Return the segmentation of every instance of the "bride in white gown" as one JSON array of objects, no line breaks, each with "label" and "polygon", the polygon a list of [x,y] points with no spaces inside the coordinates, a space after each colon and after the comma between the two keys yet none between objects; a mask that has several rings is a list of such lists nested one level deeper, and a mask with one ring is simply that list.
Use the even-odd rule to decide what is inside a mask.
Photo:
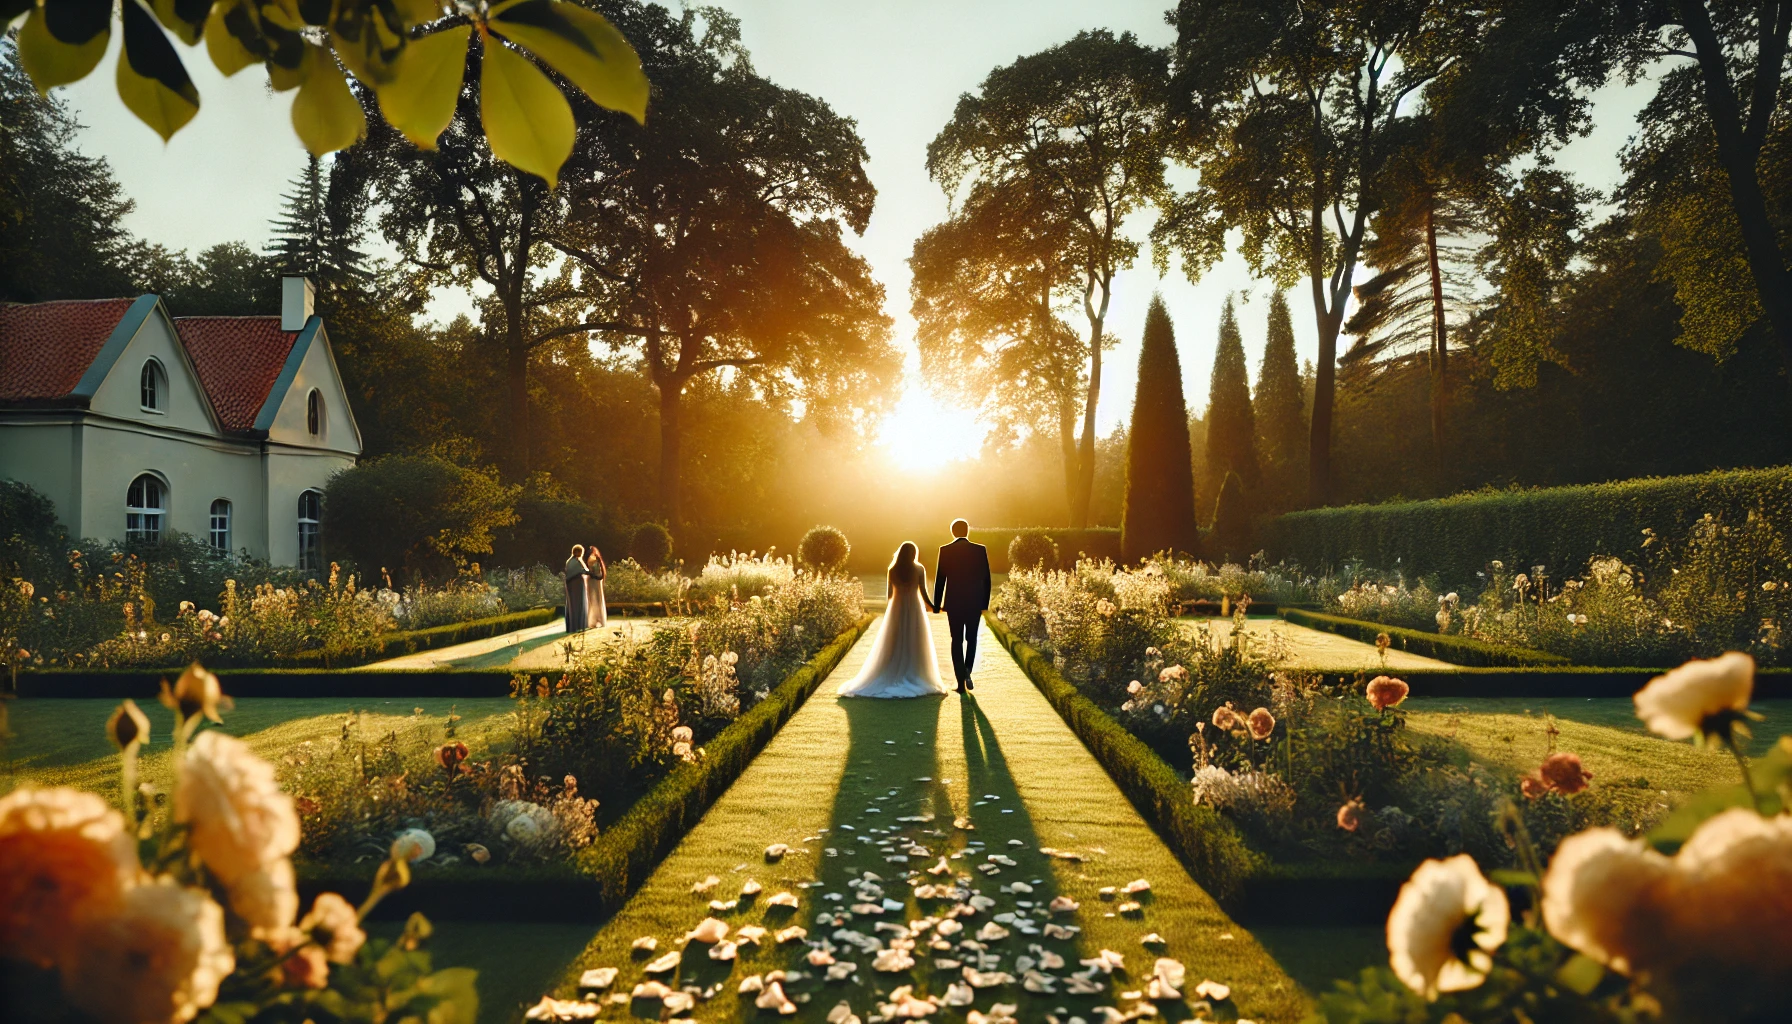
[{"label": "bride in white gown", "polygon": [[854,679],[841,685],[836,693],[843,697],[905,698],[943,695],[949,691],[941,683],[930,624],[925,613],[934,610],[925,595],[925,570],[917,559],[918,549],[913,542],[903,542],[889,568],[886,613],[865,665]]}]

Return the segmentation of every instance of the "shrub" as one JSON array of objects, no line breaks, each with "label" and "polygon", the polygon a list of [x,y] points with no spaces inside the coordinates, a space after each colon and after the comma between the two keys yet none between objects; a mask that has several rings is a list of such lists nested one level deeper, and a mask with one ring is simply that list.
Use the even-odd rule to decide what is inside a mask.
[{"label": "shrub", "polygon": [[1586,565],[1593,556],[1612,556],[1634,565],[1643,562],[1648,529],[1660,537],[1685,537],[1707,513],[1723,523],[1741,524],[1752,510],[1781,527],[1792,521],[1792,466],[1520,491],[1478,492],[1425,501],[1313,509],[1286,514],[1264,523],[1264,545],[1274,556],[1317,567],[1340,566],[1354,559],[1385,567],[1398,565],[1411,575],[1437,576],[1446,587],[1463,587],[1495,557],[1515,566],[1543,565],[1555,571]]},{"label": "shrub", "polygon": [[613,604],[636,603],[643,604],[660,603],[675,604],[685,600],[691,581],[676,572],[651,573],[631,557],[608,564],[604,587],[606,602]]},{"label": "shrub", "polygon": [[505,606],[512,611],[543,607],[553,607],[563,602],[565,594],[563,574],[541,563],[522,568],[490,570],[486,574],[486,582],[496,589]]},{"label": "shrub", "polygon": [[848,539],[843,532],[831,526],[818,525],[811,528],[803,537],[798,548],[798,556],[801,563],[819,572],[832,573],[844,571],[851,549]]},{"label": "shrub", "polygon": [[735,603],[759,596],[768,595],[776,588],[788,585],[796,576],[795,566],[789,558],[777,558],[769,551],[765,554],[732,552],[726,556],[711,556],[698,577],[686,584],[689,600],[695,602],[709,602],[719,599]]},{"label": "shrub", "polygon": [[1061,561],[1057,544],[1049,534],[1040,530],[1023,530],[1015,535],[1008,545],[1007,553],[1010,572],[1020,570],[1055,569]]},{"label": "shrub", "polygon": [[69,547],[66,530],[58,519],[54,503],[45,495],[26,484],[8,479],[0,479],[0,572],[48,583],[62,571],[61,556]]},{"label": "shrub", "polygon": [[599,511],[575,496],[565,492],[550,479],[540,474],[525,485],[514,501],[516,522],[494,532],[491,560],[505,565],[558,564],[564,562],[571,543],[582,543],[588,546],[613,541]]},{"label": "shrub", "polygon": [[492,551],[494,530],[517,523],[514,503],[521,488],[502,484],[493,473],[463,467],[436,456],[391,455],[336,473],[325,489],[322,529],[326,548],[334,557],[351,559],[367,573],[382,570],[397,572],[403,577],[445,577],[450,571]]},{"label": "shrub", "polygon": [[674,546],[674,539],[666,527],[657,523],[645,523],[635,530],[630,545],[630,556],[644,568],[651,572],[659,572],[669,564]]},{"label": "shrub", "polygon": [[1041,533],[1052,539],[1061,555],[1061,560],[1084,558],[1122,560],[1121,529],[1110,527],[1095,527],[1083,529],[1030,527],[1026,528],[974,528],[970,530],[969,539],[988,548],[992,571],[998,573],[1009,572],[1008,553],[1013,539],[1019,534],[1031,532]]}]

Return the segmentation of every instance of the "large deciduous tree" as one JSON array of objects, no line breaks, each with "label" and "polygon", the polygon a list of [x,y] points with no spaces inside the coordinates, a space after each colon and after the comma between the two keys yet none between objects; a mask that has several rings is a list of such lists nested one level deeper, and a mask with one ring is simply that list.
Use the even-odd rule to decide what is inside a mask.
[{"label": "large deciduous tree", "polygon": [[1157,228],[1158,240],[1179,250],[1191,279],[1222,255],[1228,229],[1242,229],[1242,253],[1253,268],[1287,287],[1307,279],[1318,336],[1317,378],[1309,442],[1309,496],[1317,504],[1329,499],[1332,480],[1331,444],[1337,347],[1371,215],[1378,206],[1389,155],[1413,104],[1405,102],[1447,67],[1470,35],[1473,18],[1466,8],[1440,0],[1396,0],[1386,3],[1307,4],[1291,0],[1182,0],[1170,17],[1179,32],[1170,101],[1184,158],[1200,171],[1200,183]]},{"label": "large deciduous tree", "polygon": [[[1114,343],[1106,327],[1115,276],[1136,261],[1140,246],[1122,232],[1124,221],[1133,213],[1166,204],[1164,99],[1168,70],[1168,56],[1128,35],[1094,31],[992,71],[975,94],[962,95],[952,118],[928,147],[927,170],[952,199],[969,190],[958,218],[969,221],[973,203],[1000,202],[1009,210],[1031,208],[1040,219],[1029,240],[1050,244],[1043,254],[1024,245],[1006,258],[1010,271],[987,264],[964,271],[974,277],[997,273],[1051,305],[1057,318],[1077,309],[1084,323],[1079,361],[1086,359],[1078,412],[1082,421],[1073,464],[1066,467],[1070,523],[1087,526],[1096,455],[1095,417],[1102,386],[1102,352]],[[967,296],[922,292],[916,305],[975,301]],[[1043,325],[1027,334],[1035,342],[1064,335]],[[927,281],[951,281],[956,273],[929,274]]]},{"label": "large deciduous tree", "polygon": [[1173,326],[1161,296],[1155,296],[1147,310],[1138,365],[1137,385],[1128,442],[1122,529],[1122,551],[1129,562],[1162,551],[1199,554],[1199,536],[1195,509],[1188,417]]}]

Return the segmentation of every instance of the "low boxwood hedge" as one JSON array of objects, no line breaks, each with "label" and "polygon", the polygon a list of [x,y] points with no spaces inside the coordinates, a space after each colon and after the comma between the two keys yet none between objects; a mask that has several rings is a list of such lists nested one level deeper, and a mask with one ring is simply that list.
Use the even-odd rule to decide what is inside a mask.
[{"label": "low boxwood hedge", "polygon": [[1465,637],[1431,633],[1325,613],[1285,607],[1280,617],[1293,624],[1329,632],[1366,643],[1375,644],[1379,634],[1388,634],[1393,648],[1457,665],[1476,667],[1565,666],[1572,664],[1568,658],[1546,652],[1494,644]]},{"label": "low boxwood hedge", "polygon": [[[1628,698],[1654,678],[1666,672],[1666,668],[1559,666],[1529,666],[1521,667],[1411,669],[1388,672],[1408,683],[1414,697],[1507,697]],[[1768,668],[1756,671],[1754,690],[1755,699],[1792,698],[1792,669]],[[1380,671],[1322,671],[1318,673],[1329,684],[1353,684]]]},{"label": "low boxwood hedge", "polygon": [[[1085,529],[1063,528],[1045,528],[1037,530],[1050,536],[1057,546],[1061,558],[1067,563],[1073,561],[1081,554],[1091,557],[1121,560],[1120,529],[1098,527]],[[970,531],[970,539],[987,547],[992,571],[1002,573],[1009,572],[1008,547],[1015,536],[1033,528],[975,528]]]},{"label": "low boxwood hedge", "polygon": [[[765,698],[706,743],[701,760],[678,766],[568,864],[499,872],[464,864],[426,873],[409,888],[381,903],[381,916],[401,916],[415,910],[446,919],[560,920],[591,921],[615,911],[741,773],[846,655],[874,618],[866,615],[787,677]],[[329,867],[303,867],[305,893],[333,889],[356,901],[367,893],[370,879],[333,879]]]},{"label": "low boxwood hedge", "polygon": [[984,618],[993,633],[1138,810],[1182,862],[1196,882],[1217,899],[1226,900],[1239,895],[1247,878],[1261,865],[1262,857],[1250,850],[1234,825],[1212,808],[1194,803],[1188,782],[1150,748],[1069,683],[1049,661],[991,613]]},{"label": "low boxwood hedge", "polygon": [[549,623],[561,615],[559,608],[539,608],[423,629],[390,633],[376,639],[373,643],[350,655],[326,658],[323,651],[306,651],[279,661],[282,666],[333,668],[358,666],[382,660],[488,638]]},{"label": "low boxwood hedge", "polygon": [[[437,698],[508,697],[514,672],[510,670],[440,670],[306,669],[217,669],[224,692],[235,698]],[[164,679],[171,683],[181,670],[98,670],[70,669],[20,674],[17,696],[27,698],[89,698],[154,700]],[[559,672],[529,673],[557,677]]]},{"label": "low boxwood hedge", "polygon": [[1792,526],[1792,466],[1518,491],[1478,492],[1424,501],[1309,509],[1285,514],[1260,524],[1260,540],[1273,558],[1293,560],[1311,569],[1327,569],[1358,559],[1380,569],[1402,568],[1410,578],[1436,573],[1447,586],[1468,586],[1491,559],[1502,559],[1517,572],[1541,564],[1558,576],[1579,574],[1593,555],[1608,555],[1640,561],[1645,527],[1665,537],[1680,537],[1706,513],[1738,523],[1752,510],[1759,510],[1784,529]]}]

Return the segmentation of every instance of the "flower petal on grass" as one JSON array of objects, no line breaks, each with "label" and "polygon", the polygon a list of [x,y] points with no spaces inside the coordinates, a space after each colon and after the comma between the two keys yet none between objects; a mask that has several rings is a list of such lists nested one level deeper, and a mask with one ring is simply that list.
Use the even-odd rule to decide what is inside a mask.
[{"label": "flower petal on grass", "polygon": [[680,963],[682,958],[680,950],[673,950],[650,962],[644,968],[645,973],[654,974],[668,972],[674,970]]}]

